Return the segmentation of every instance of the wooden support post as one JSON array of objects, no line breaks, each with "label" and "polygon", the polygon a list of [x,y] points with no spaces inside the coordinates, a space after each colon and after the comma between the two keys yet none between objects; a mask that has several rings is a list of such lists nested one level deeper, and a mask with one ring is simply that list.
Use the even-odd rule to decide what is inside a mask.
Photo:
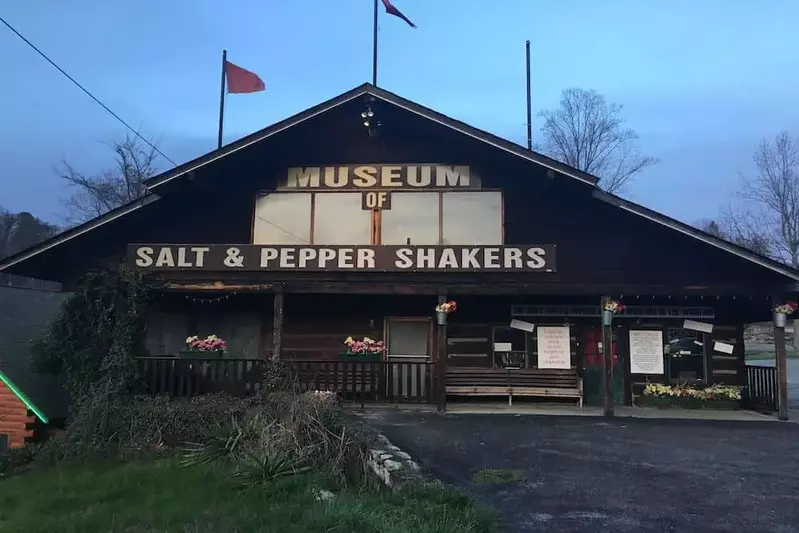
[{"label": "wooden support post", "polygon": [[[602,329],[603,368],[604,410],[604,416],[609,417],[614,417],[613,380],[612,351],[612,326],[607,326],[603,324]],[[601,297],[601,309],[604,309],[605,302],[611,298],[608,296]]]},{"label": "wooden support post", "polygon": [[[774,340],[776,360],[777,386],[777,398],[778,420],[789,420],[788,412],[787,387],[787,361],[785,337],[785,328],[777,326],[775,320],[774,331]],[[772,309],[784,302],[777,298],[772,299]]]},{"label": "wooden support post", "polygon": [[282,358],[282,335],[284,316],[284,293],[282,287],[276,287],[274,295],[273,316],[273,349],[272,360],[278,360]]},{"label": "wooden support post", "polygon": [[[437,408],[439,412],[446,412],[446,385],[447,363],[447,325],[437,325],[437,345],[436,384],[436,390]],[[438,297],[438,304],[443,303],[447,301],[447,294],[440,293]]]}]

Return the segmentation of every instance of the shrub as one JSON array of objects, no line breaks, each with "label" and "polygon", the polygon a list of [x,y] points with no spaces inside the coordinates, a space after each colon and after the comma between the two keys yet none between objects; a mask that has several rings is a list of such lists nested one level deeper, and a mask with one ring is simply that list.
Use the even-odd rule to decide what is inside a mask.
[{"label": "shrub", "polygon": [[21,448],[10,448],[0,450],[0,476],[8,474],[19,468],[28,464],[33,461],[37,451],[37,445],[32,444]]},{"label": "shrub", "polygon": [[299,395],[291,395],[276,393],[262,398],[245,420],[235,419],[219,433],[205,442],[192,442],[183,449],[183,464],[188,466],[227,461],[233,465],[233,477],[245,485],[252,485],[313,469],[335,479],[341,485],[349,481],[360,482],[364,476],[369,435],[362,424],[346,416],[333,394],[312,392]]},{"label": "shrub", "polygon": [[171,400],[167,397],[123,396],[105,401],[101,398],[91,401],[85,400],[77,410],[63,438],[49,441],[42,451],[42,460],[48,461],[97,455],[120,455],[176,447],[189,442],[206,442],[217,432],[235,419],[244,417],[251,406],[251,402],[219,393],[200,396],[194,398]]}]

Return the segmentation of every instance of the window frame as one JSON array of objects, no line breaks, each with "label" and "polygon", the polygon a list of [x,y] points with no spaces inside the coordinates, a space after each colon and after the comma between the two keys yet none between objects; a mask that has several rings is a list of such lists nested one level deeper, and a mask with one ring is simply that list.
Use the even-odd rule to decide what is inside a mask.
[{"label": "window frame", "polygon": [[[486,188],[484,189],[457,189],[435,190],[426,189],[414,190],[390,190],[385,192],[406,194],[427,193],[436,193],[438,197],[438,241],[436,245],[443,246],[444,215],[443,210],[444,194],[451,193],[470,193],[475,194],[492,192],[500,194],[500,228],[501,242],[496,245],[506,245],[504,190],[496,188]],[[256,214],[258,199],[264,196],[276,194],[310,194],[310,241],[306,244],[315,245],[316,198],[317,194],[333,194],[347,192],[351,193],[356,191],[348,190],[324,191],[304,190],[298,191],[276,190],[274,191],[262,191],[257,194],[252,205],[251,243],[254,243],[255,228],[258,218]],[[375,246],[382,245],[382,210],[376,208],[372,211],[371,226],[371,245]]]}]

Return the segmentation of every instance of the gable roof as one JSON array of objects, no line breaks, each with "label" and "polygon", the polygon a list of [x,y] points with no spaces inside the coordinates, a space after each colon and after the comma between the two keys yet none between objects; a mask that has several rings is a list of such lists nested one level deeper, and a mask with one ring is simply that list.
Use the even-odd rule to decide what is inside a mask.
[{"label": "gable roof", "polygon": [[778,273],[799,282],[799,270],[790,267],[642,206],[597,189],[598,178],[517,144],[452,118],[368,83],[366,83],[252,134],[147,180],[148,194],[137,200],[60,234],[26,250],[0,261],[0,271],[11,267],[50,248],[54,247],[156,201],[161,198],[154,192],[162,185],[177,180],[191,177],[193,172],[216,161],[336,108],[355,99],[370,96],[388,103],[522,159],[539,165],[594,188],[593,197],[615,206]]},{"label": "gable roof", "polygon": [[528,161],[533,162],[569,177],[591,185],[596,185],[598,178],[502,138],[435,111],[368,83],[366,83],[340,95],[207,154],[147,180],[146,184],[151,191],[170,181],[188,176],[191,172],[209,164],[216,160],[243,149],[321,114],[325,113],[351,100],[367,96],[372,96],[430,120]]}]

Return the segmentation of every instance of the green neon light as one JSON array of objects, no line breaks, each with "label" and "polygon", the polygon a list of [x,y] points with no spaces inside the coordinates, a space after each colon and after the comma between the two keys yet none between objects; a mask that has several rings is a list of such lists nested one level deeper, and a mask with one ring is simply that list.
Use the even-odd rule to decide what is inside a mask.
[{"label": "green neon light", "polygon": [[32,411],[43,423],[48,424],[49,420],[46,415],[37,408],[27,397],[22,391],[18,389],[14,383],[0,370],[0,380],[16,395],[18,399],[22,401],[28,409]]}]

